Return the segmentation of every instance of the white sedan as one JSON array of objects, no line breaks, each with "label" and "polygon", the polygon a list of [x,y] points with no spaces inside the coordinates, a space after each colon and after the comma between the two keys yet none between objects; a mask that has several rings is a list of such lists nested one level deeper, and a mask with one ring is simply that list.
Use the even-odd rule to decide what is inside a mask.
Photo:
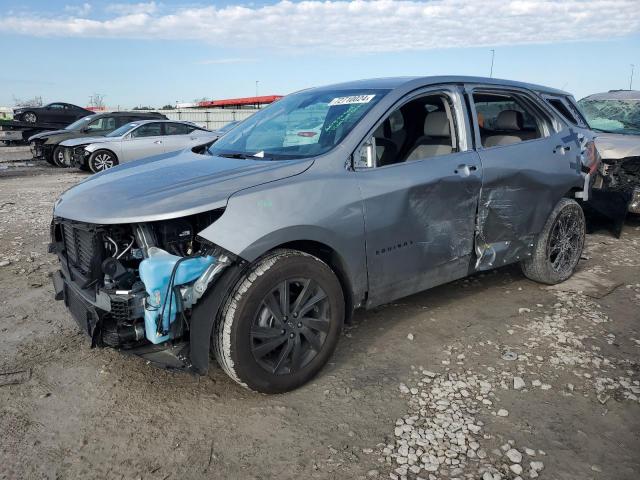
[{"label": "white sedan", "polygon": [[65,155],[71,160],[71,164],[96,173],[113,167],[119,164],[152,156],[177,151],[202,144],[216,139],[221,135],[213,131],[207,130],[189,122],[162,120],[145,120],[127,123],[104,137],[88,137],[71,139],[60,143],[67,149]]}]

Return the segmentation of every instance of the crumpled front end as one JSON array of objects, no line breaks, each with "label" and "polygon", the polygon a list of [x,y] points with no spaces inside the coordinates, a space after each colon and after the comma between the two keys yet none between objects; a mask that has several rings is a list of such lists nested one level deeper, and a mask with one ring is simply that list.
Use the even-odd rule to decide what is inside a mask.
[{"label": "crumpled front end", "polygon": [[594,184],[594,188],[620,196],[622,202],[627,203],[629,212],[640,214],[640,156],[636,156],[619,159],[607,159],[603,160],[599,175]]},{"label": "crumpled front end", "polygon": [[[63,300],[79,327],[91,338],[92,346],[121,348],[135,353],[139,351],[145,353],[187,344],[193,307],[232,260],[233,255],[197,236],[198,232],[212,223],[222,214],[220,210],[184,218],[155,222],[115,225],[99,225],[79,222],[57,217],[52,223],[50,251],[58,255],[61,268],[53,277],[57,300]],[[181,348],[180,361],[171,366],[189,367],[188,349]]]}]

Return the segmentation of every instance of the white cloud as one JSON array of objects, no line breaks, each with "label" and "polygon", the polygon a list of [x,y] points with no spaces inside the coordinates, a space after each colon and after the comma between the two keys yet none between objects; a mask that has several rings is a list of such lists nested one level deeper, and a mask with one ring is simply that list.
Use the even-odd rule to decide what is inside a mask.
[{"label": "white cloud", "polygon": [[64,11],[72,15],[83,17],[88,16],[92,9],[92,5],[88,3],[81,4],[67,5],[64,7]]},{"label": "white cloud", "polygon": [[159,9],[155,2],[110,6],[111,17],[103,19],[73,17],[47,18],[32,15],[0,17],[0,32],[30,35],[50,36],[149,39],[180,39],[200,41],[215,45],[245,48],[260,47],[304,51],[311,48],[356,52],[423,50],[434,48],[507,45],[603,39],[640,32],[640,9],[636,0],[520,0],[508,2],[503,0],[432,0],[427,2],[408,0],[303,1],[294,3],[286,0],[274,4],[258,6],[190,7],[176,7],[170,11]]},{"label": "white cloud", "polygon": [[152,14],[157,12],[158,8],[157,4],[153,1],[149,2],[143,2],[130,4],[126,3],[116,3],[108,5],[105,9],[108,12],[120,15]]}]

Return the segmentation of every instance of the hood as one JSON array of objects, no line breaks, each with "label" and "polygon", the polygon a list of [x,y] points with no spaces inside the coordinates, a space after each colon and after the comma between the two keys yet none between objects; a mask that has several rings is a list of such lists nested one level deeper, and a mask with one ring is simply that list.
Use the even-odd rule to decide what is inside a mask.
[{"label": "hood", "polygon": [[636,156],[640,156],[640,135],[614,134],[602,133],[604,134],[597,134],[595,141],[596,146],[599,153],[603,159],[618,159]]},{"label": "hood", "polygon": [[314,159],[277,161],[234,159],[196,154],[187,149],[176,153],[165,154],[125,164],[93,176],[68,190],[58,200],[54,208],[54,216],[90,223],[105,224],[135,223],[176,218],[225,207],[230,196],[240,190],[300,174],[312,165]]},{"label": "hood", "polygon": [[92,137],[86,136],[84,137],[79,137],[68,139],[61,143],[61,146],[72,147],[94,143],[107,143],[122,140],[122,137],[114,137],[94,136]]},{"label": "hood", "polygon": [[53,136],[66,134],[70,133],[74,133],[72,132],[73,131],[61,129],[63,130],[59,130],[47,131],[36,134],[29,137],[29,141],[40,139],[42,140],[46,140]]}]

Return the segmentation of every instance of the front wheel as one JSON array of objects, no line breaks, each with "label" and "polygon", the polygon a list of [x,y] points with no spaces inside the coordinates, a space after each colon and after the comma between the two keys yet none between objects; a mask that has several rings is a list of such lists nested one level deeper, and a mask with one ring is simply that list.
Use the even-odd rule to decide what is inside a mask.
[{"label": "front wheel", "polygon": [[547,284],[557,284],[569,278],[573,273],[581,256],[585,239],[585,219],[583,210],[575,200],[563,198],[558,203],[549,216],[545,225],[535,242],[532,256],[521,263],[523,273],[529,278],[535,281]]},{"label": "front wheel", "polygon": [[316,257],[294,250],[277,250],[257,261],[243,276],[232,291],[214,328],[212,341],[217,361],[228,375],[243,386],[264,393],[281,393],[295,389],[313,378],[326,363],[335,349],[343,323],[345,314],[344,296],[339,282],[329,266]]},{"label": "front wheel", "polygon": [[28,111],[30,112],[25,112],[22,117],[23,121],[29,123],[37,123],[38,119],[36,113],[32,112]]},{"label": "front wheel", "polygon": [[88,161],[88,166],[91,172],[96,173],[106,170],[118,165],[118,161],[114,153],[110,151],[106,150],[98,150],[91,154]]},{"label": "front wheel", "polygon": [[58,146],[54,149],[52,157],[53,163],[54,166],[65,168],[69,166],[66,161],[65,158],[64,151],[64,147]]}]

